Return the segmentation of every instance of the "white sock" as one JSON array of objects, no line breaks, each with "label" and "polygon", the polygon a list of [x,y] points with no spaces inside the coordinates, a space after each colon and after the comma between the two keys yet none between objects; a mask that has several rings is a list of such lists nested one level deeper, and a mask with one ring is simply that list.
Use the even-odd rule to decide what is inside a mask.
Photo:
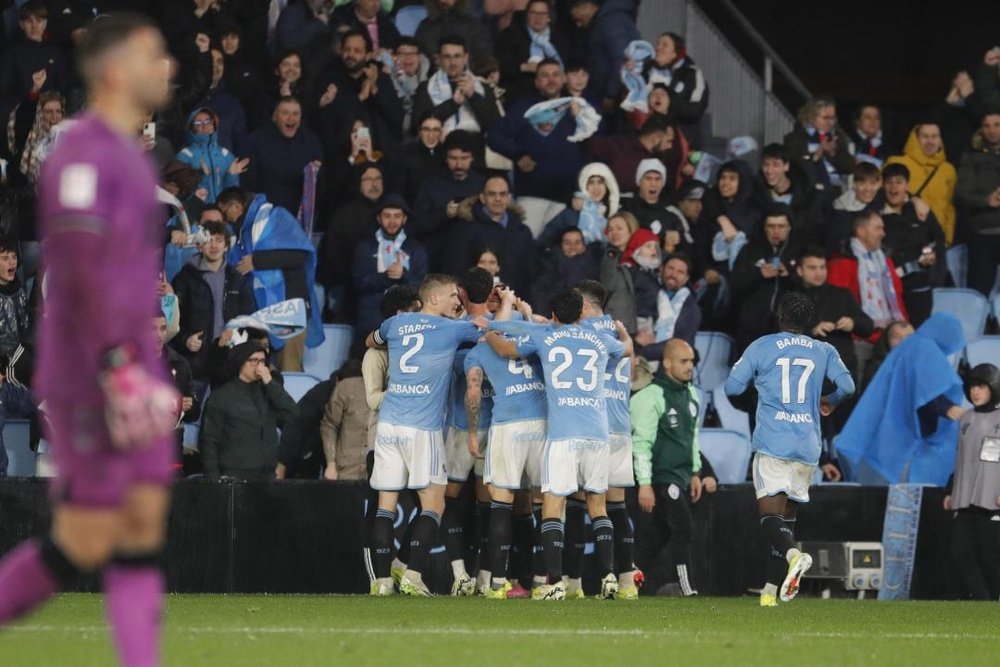
[{"label": "white sock", "polygon": [[800,550],[796,548],[790,548],[786,553],[785,558],[787,562],[791,563],[795,558],[801,554]]},{"label": "white sock", "polygon": [[492,587],[494,590],[498,590],[501,588],[503,588],[507,581],[507,579],[502,577],[492,577]]},{"label": "white sock", "polygon": [[762,595],[766,595],[776,597],[777,593],[777,586],[772,583],[766,583],[761,592]]},{"label": "white sock", "polygon": [[543,575],[533,575],[533,582],[536,587],[547,584],[547,577]]},{"label": "white sock", "polygon": [[464,562],[464,561],[459,559],[451,562],[453,572],[455,579],[468,576]]},{"label": "white sock", "polygon": [[564,583],[568,589],[576,590],[582,588],[582,579],[578,578],[570,579],[564,576]]}]

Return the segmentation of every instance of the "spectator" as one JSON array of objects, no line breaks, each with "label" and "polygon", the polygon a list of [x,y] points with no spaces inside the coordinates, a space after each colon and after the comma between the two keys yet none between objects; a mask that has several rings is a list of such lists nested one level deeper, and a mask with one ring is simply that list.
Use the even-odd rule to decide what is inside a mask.
[{"label": "spectator", "polygon": [[6,100],[20,100],[37,88],[38,92],[63,91],[69,88],[68,72],[65,55],[59,47],[45,40],[49,11],[42,0],[30,0],[21,4],[17,13],[19,29],[21,33],[0,59],[0,97]]},{"label": "spectator", "polygon": [[415,39],[411,37],[402,37],[398,42],[394,52],[392,76],[392,81],[403,108],[404,116],[403,120],[402,133],[404,137],[413,135],[414,125],[420,120],[412,115],[416,91],[420,84],[427,80],[430,69],[430,62],[426,56],[420,53],[419,47]]},{"label": "spectator", "polygon": [[[584,142],[584,147],[589,155],[609,166],[623,192],[630,192],[638,189],[640,177],[636,170],[642,162],[655,158],[665,138],[666,124],[660,119],[652,118],[644,123],[635,137],[622,135],[592,136]],[[662,186],[666,187],[666,171],[664,166]]]},{"label": "spectator", "polygon": [[568,207],[547,223],[538,241],[545,249],[555,244],[563,231],[569,228],[578,228],[583,232],[584,240],[588,247],[603,248],[607,241],[605,234],[608,218],[616,213],[619,208],[620,195],[617,183],[611,171],[603,163],[595,162],[584,166],[579,175],[577,184],[579,188]]},{"label": "spectator", "polygon": [[853,126],[849,131],[849,138],[854,144],[855,159],[860,162],[867,162],[880,169],[889,154],[883,138],[881,111],[878,106],[871,104],[862,104],[857,108]]},{"label": "spectator", "polygon": [[627,246],[620,260],[628,269],[635,296],[636,336],[640,337],[645,333],[650,334],[654,332],[654,325],[657,314],[657,303],[659,288],[659,270],[662,263],[658,240],[655,234],[649,230],[640,228],[631,235]]},{"label": "spectator", "polygon": [[[708,224],[706,231],[713,235],[712,256],[716,261],[722,263],[723,273],[732,270],[741,250],[748,240],[761,240],[761,228],[762,212],[758,202],[754,201],[751,170],[748,164],[737,159],[725,163],[720,167],[715,188],[709,189],[703,198],[703,218]],[[764,207],[765,211],[784,204],[771,204]],[[789,221],[794,214],[789,211]]]},{"label": "spectator", "polygon": [[302,125],[302,106],[296,97],[283,97],[275,109],[272,122],[253,132],[248,139],[248,168],[242,178],[242,185],[250,190],[265,195],[268,201],[295,214],[299,211],[302,198],[305,166],[311,163],[320,164],[323,157],[320,142],[314,133]]},{"label": "spectator", "polygon": [[996,435],[1000,430],[1000,369],[989,363],[978,365],[972,369],[965,382],[966,396],[974,407],[961,417],[954,476],[948,483],[943,504],[945,511],[954,512],[951,542],[951,555],[955,570],[959,573],[965,598],[980,600],[996,600],[1000,595],[1000,542],[993,517],[1000,516],[1000,470],[993,460],[996,446]]},{"label": "spectator", "polygon": [[31,327],[31,316],[27,291],[18,278],[17,273],[19,260],[16,240],[10,237],[0,239],[0,355],[11,357],[20,344],[27,342]]},{"label": "spectator", "polygon": [[[247,117],[247,126],[249,130],[255,129],[266,121],[267,110],[259,103],[258,98],[264,91],[264,76],[261,69],[246,54],[246,49],[241,49],[241,25],[229,20],[221,22],[219,37],[221,49],[224,57],[223,70],[224,82],[227,90],[239,100]],[[238,147],[242,149],[244,144],[240,143]],[[214,55],[213,57],[213,74],[214,72]]]},{"label": "spectator", "polygon": [[773,203],[786,204],[792,208],[796,233],[806,242],[816,244],[825,244],[824,229],[826,224],[812,174],[799,160],[792,160],[788,150],[783,144],[771,143],[762,149],[760,173],[756,183],[758,205],[763,208]]},{"label": "spectator", "polygon": [[994,46],[984,54],[983,61],[978,66],[974,74],[974,88],[978,94],[973,101],[973,111],[980,116],[990,110],[1000,108],[1000,75],[997,70],[1000,65],[1000,47]]},{"label": "spectator", "polygon": [[574,189],[578,175],[585,162],[583,152],[579,144],[568,140],[577,131],[574,113],[567,113],[551,126],[547,124],[537,127],[525,117],[525,113],[536,103],[559,98],[566,79],[558,61],[548,58],[538,62],[535,72],[535,94],[522,100],[488,131],[487,139],[490,148],[515,163],[514,180],[518,195],[518,203],[525,211],[525,222],[537,238],[545,224],[561,212]]},{"label": "spectator", "polygon": [[336,8],[333,12],[331,18],[337,30],[341,30],[343,25],[366,34],[372,51],[377,54],[382,51],[392,52],[400,40],[400,35],[393,21],[386,12],[380,10],[380,0],[351,0]]},{"label": "spectator", "polygon": [[484,181],[482,174],[472,171],[473,155],[476,145],[474,137],[466,131],[456,130],[449,133],[443,145],[446,170],[426,177],[414,204],[414,219],[411,228],[415,236],[428,249],[430,270],[438,272],[444,261],[444,248],[448,245],[447,230],[458,214],[459,204],[467,198],[481,192]]},{"label": "spectator", "polygon": [[444,160],[444,151],[442,146],[443,132],[443,123],[431,114],[418,121],[417,137],[406,144],[403,150],[403,193],[407,201],[412,203],[416,202],[423,182],[427,175],[442,171],[445,167]]},{"label": "spectator", "polygon": [[255,105],[261,108],[254,114],[262,118],[269,118],[273,115],[275,107],[282,97],[293,96],[301,100],[306,99],[308,86],[305,76],[305,68],[302,54],[297,51],[287,51],[278,56],[268,94],[255,101]]},{"label": "spectator", "polygon": [[586,61],[580,58],[565,59],[565,65],[564,69],[566,77],[566,83],[563,92],[565,96],[584,98],[590,105],[596,109],[600,108],[600,100],[590,93],[590,87],[589,85],[590,77]]},{"label": "spectator", "polygon": [[775,314],[782,294],[792,287],[792,278],[802,247],[792,234],[791,211],[786,205],[774,204],[764,215],[762,240],[752,239],[741,249],[732,270],[730,284],[733,300],[738,306],[735,353],[737,358],[748,345],[759,337],[773,332],[776,328]]},{"label": "spectator", "polygon": [[906,167],[900,164],[890,164],[884,168],[884,206],[881,212],[885,227],[884,245],[888,256],[892,258],[902,279],[903,296],[906,310],[913,325],[918,327],[930,316],[933,304],[932,289],[946,286],[948,281],[948,268],[945,259],[945,243],[944,234],[934,215],[922,201],[910,197],[907,191],[909,175]]},{"label": "spectator", "polygon": [[377,229],[370,236],[359,241],[355,248],[353,260],[352,282],[357,293],[357,306],[356,329],[360,335],[375,328],[379,323],[377,306],[386,290],[395,285],[402,284],[416,288],[427,274],[427,254],[421,243],[407,237],[405,226],[410,212],[406,204],[399,195],[389,194],[382,199],[376,209]]},{"label": "spectator", "polygon": [[485,270],[490,273],[493,277],[495,285],[501,283],[500,273],[502,267],[499,252],[489,246],[483,246],[473,251],[473,260],[472,265]]},{"label": "spectator", "polygon": [[[176,462],[181,463],[189,463],[185,458],[186,453],[183,446],[184,423],[193,423],[197,421],[201,411],[199,398],[194,388],[191,370],[186,360],[167,344],[168,340],[168,324],[166,316],[162,313],[158,313],[153,316],[152,324],[157,347],[157,356],[163,359],[171,374],[173,383],[181,398],[181,413],[176,425],[175,434],[177,449]],[[193,467],[188,464],[185,468]]]},{"label": "spectator", "polygon": [[583,234],[580,229],[567,226],[559,237],[557,247],[553,248],[532,287],[530,303],[536,312],[546,315],[552,312],[551,304],[553,297],[570,289],[582,280],[592,280],[598,278],[598,266],[592,253],[588,252]]},{"label": "spectator", "polygon": [[230,93],[225,72],[225,56],[221,50],[213,48],[211,52],[212,62],[212,81],[208,92],[202,104],[214,111],[218,119],[216,130],[219,145],[234,153],[243,149],[247,136],[247,120],[243,105],[235,95]]},{"label": "spectator", "polygon": [[505,262],[504,266],[506,282],[517,293],[528,294],[536,272],[538,253],[531,232],[524,223],[520,209],[512,203],[509,183],[503,175],[494,174],[486,179],[477,198],[469,197],[460,204],[456,221],[452,222],[448,234],[450,244],[445,254],[444,271],[452,275],[458,275],[468,268],[466,260],[469,248],[492,247],[499,251]]},{"label": "spectator", "polygon": [[596,0],[573,0],[569,3],[571,20],[578,31],[588,59],[588,70],[590,74],[590,84],[595,96],[600,99],[605,112],[611,111],[616,103],[621,89],[620,71],[626,60],[625,50],[629,43],[640,38],[635,22],[635,4],[633,0],[606,0],[602,4]]},{"label": "spectator", "polygon": [[[31,95],[17,106],[11,113],[11,120],[8,124],[7,145],[15,167],[7,173],[13,184],[19,186],[30,185],[32,190],[37,180],[41,166],[51,150],[56,136],[55,128],[65,118],[65,100],[60,92],[52,91],[38,94],[33,88]],[[24,211],[34,218],[34,212]],[[33,205],[34,196],[30,198]]]},{"label": "spectator", "polygon": [[171,282],[180,304],[180,330],[174,346],[189,366],[189,370],[196,384],[196,395],[202,397],[208,381],[207,361],[210,344],[222,335],[226,323],[239,315],[249,315],[256,310],[252,284],[225,260],[229,247],[229,234],[226,224],[220,221],[204,222],[203,230],[207,238],[199,247],[200,252],[187,262]]},{"label": "spectator", "polygon": [[631,334],[637,330],[636,315],[635,288],[629,268],[622,260],[627,249],[632,235],[639,229],[638,222],[632,214],[624,211],[620,211],[609,218],[606,233],[608,244],[599,264],[599,280],[604,287],[608,295],[604,309],[607,314],[620,321]]},{"label": "spectator", "polygon": [[825,192],[824,200],[829,201],[838,196],[847,178],[851,174],[855,162],[849,150],[850,142],[846,134],[837,125],[836,108],[832,100],[825,98],[816,98],[807,102],[798,112],[798,125],[784,137],[783,143],[792,157],[799,160],[812,167],[812,176],[819,189]]},{"label": "spectator", "polygon": [[[711,494],[716,488],[716,482],[709,471],[703,470],[698,441],[698,426],[699,401],[697,391],[691,383],[696,353],[689,343],[675,338],[662,345],[661,369],[644,388],[637,385],[630,401],[633,430],[633,455],[638,491],[637,541],[636,564],[645,571],[657,572],[662,548],[668,543],[682,596],[696,595],[688,568],[691,559],[692,521],[690,506],[700,500],[703,489]],[[657,592],[659,580],[649,588]]]},{"label": "spectator", "polygon": [[323,477],[328,480],[358,481],[367,479],[366,458],[369,448],[368,428],[371,410],[368,405],[365,384],[362,374],[362,363],[356,360],[348,360],[337,373],[337,384],[324,409],[320,429],[326,462]]},{"label": "spectator", "polygon": [[661,267],[661,280],[662,288],[657,295],[657,312],[652,333],[645,331],[639,333],[635,339],[640,348],[639,354],[650,361],[660,360],[664,354],[664,345],[671,339],[683,340],[693,347],[696,334],[701,322],[701,313],[690,285],[691,261],[683,255],[676,254],[668,257]]},{"label": "spectator", "polygon": [[483,85],[469,69],[469,53],[463,37],[451,35],[442,38],[437,50],[438,70],[418,87],[414,100],[413,115],[419,119],[431,114],[442,121],[445,133],[460,129],[477,134],[484,133],[499,117],[498,108],[491,87]]},{"label": "spectator", "polygon": [[957,177],[955,168],[947,159],[938,123],[920,123],[913,128],[904,147],[903,155],[890,156],[886,164],[902,163],[909,170],[911,194],[926,201],[935,215],[945,234],[946,243],[950,246],[954,237],[956,216],[953,200]]},{"label": "spectator", "polygon": [[253,274],[254,295],[257,306],[263,308],[285,300],[302,299],[306,307],[307,328],[302,334],[286,341],[272,339],[270,347],[279,351],[278,356],[281,371],[301,372],[305,346],[315,347],[322,343],[324,336],[314,286],[316,266],[316,251],[299,223],[287,210],[268,202],[264,196],[233,187],[220,194],[219,206],[227,220],[238,230],[237,243],[230,251],[229,260],[241,275]]},{"label": "spectator", "polygon": [[[463,36],[471,49],[473,58],[478,58],[493,54],[493,41],[489,31],[484,23],[469,14],[468,0],[425,0],[428,15],[418,26],[415,36],[422,52],[426,54],[440,53],[440,47],[448,36],[457,35]],[[438,67],[444,67],[445,63],[439,62]]]},{"label": "spectator", "polygon": [[516,14],[511,25],[499,32],[495,49],[500,65],[500,83],[507,89],[507,98],[512,101],[529,96],[534,92],[535,75],[539,63],[544,59],[553,59],[563,68],[572,52],[568,39],[559,29],[551,25],[551,7],[548,0],[529,0],[523,13]]},{"label": "spectator", "polygon": [[940,123],[942,141],[946,147],[951,147],[952,160],[968,147],[973,135],[978,127],[980,116],[975,112],[980,106],[975,102],[981,97],[975,94],[975,85],[968,71],[960,69],[953,78],[947,96],[931,113]]},{"label": "spectator", "polygon": [[710,259],[710,249],[711,239],[707,232],[706,226],[699,222],[703,209],[702,200],[707,189],[704,183],[693,180],[686,182],[671,200],[672,202],[666,208],[666,216],[663,222],[663,237],[662,246],[664,251],[668,255],[683,251],[691,260],[692,266],[692,276],[701,276],[706,268]]},{"label": "spectator", "polygon": [[687,53],[684,39],[678,34],[671,32],[664,32],[657,40],[654,57],[646,61],[643,74],[649,84],[662,83],[666,85],[671,115],[680,125],[684,133],[691,141],[693,146],[700,146],[700,122],[707,108],[709,100],[709,88],[704,76]]},{"label": "spectator", "polygon": [[289,2],[282,10],[274,29],[274,51],[279,52],[290,50],[301,51],[309,62],[315,62],[327,52],[331,36],[330,15],[333,9],[332,4],[326,0],[300,0],[296,2]]},{"label": "spectator", "polygon": [[324,154],[326,161],[327,187],[326,192],[330,202],[341,202],[354,194],[357,169],[362,166],[373,164],[379,167],[385,181],[385,187],[390,190],[398,179],[394,160],[387,156],[383,146],[375,140],[372,122],[363,114],[348,120],[341,128],[341,135],[336,145],[328,148]]},{"label": "spectator", "polygon": [[828,266],[828,280],[833,285],[848,289],[864,311],[873,321],[875,328],[870,336],[863,338],[855,335],[855,351],[858,362],[857,377],[863,377],[865,365],[872,356],[873,346],[880,338],[886,326],[895,320],[908,320],[902,293],[902,284],[892,259],[886,256],[882,248],[882,242],[885,236],[884,223],[878,212],[864,211],[856,216],[853,225],[854,234],[846,251],[833,257]]},{"label": "spectator", "polygon": [[956,203],[967,211],[972,232],[969,244],[969,286],[987,295],[991,292],[1000,260],[1000,107],[983,115],[980,130],[973,139],[972,148],[963,155],[955,191]]},{"label": "spectator", "polygon": [[321,422],[324,412],[337,383],[337,378],[334,373],[329,378],[316,384],[297,402],[298,414],[293,420],[285,425],[281,432],[275,475],[277,479],[309,479],[314,480],[320,478],[326,465],[326,460],[321,433]]},{"label": "spectator", "polygon": [[177,160],[201,172],[202,178],[197,187],[206,191],[205,203],[213,204],[223,189],[239,185],[241,174],[245,172],[248,166],[249,159],[239,159],[220,144],[218,131],[220,126],[219,116],[209,107],[198,107],[188,116],[188,145],[177,154]]},{"label": "spectator", "polygon": [[299,411],[293,400],[278,382],[273,381],[263,348],[255,343],[247,342],[236,346],[230,352],[230,360],[233,368],[232,379],[213,391],[205,405],[202,425],[199,434],[199,443],[205,474],[213,479],[222,476],[250,481],[275,479],[278,451],[278,429],[295,419]]},{"label": "spectator", "polygon": [[868,162],[859,162],[854,168],[851,187],[833,201],[833,213],[828,222],[826,247],[829,252],[842,252],[852,236],[852,223],[857,214],[866,210],[879,210],[882,202],[876,201],[882,185],[882,175],[879,168]]},{"label": "spectator", "polygon": [[0,479],[6,478],[9,461],[3,437],[4,425],[8,419],[32,419],[36,414],[37,408],[34,400],[27,388],[13,380],[14,364],[6,354],[0,352]]},{"label": "spectator", "polygon": [[898,320],[887,325],[884,334],[875,345],[871,358],[864,368],[861,384],[861,390],[858,395],[862,394],[876,374],[889,353],[907,338],[915,332],[913,325],[906,321]]},{"label": "spectator", "polygon": [[944,486],[953,469],[959,432],[958,420],[964,415],[962,383],[949,357],[962,349],[966,344],[958,318],[946,313],[936,313],[889,355],[859,400],[837,441],[838,453],[851,462],[854,470],[873,474],[884,484],[905,483]]},{"label": "spectator", "polygon": [[640,162],[633,177],[638,185],[631,197],[627,196],[622,198],[622,209],[631,213],[635,216],[641,228],[650,230],[658,236],[663,236],[667,230],[666,224],[671,221],[671,217],[667,210],[668,206],[664,201],[664,193],[666,181],[666,170],[662,163],[657,158],[647,158]]}]

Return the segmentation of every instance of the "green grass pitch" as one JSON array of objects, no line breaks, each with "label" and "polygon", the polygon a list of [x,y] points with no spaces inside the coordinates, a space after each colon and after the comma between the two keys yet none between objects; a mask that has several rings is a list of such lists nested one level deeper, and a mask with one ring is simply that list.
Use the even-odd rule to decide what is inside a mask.
[{"label": "green grass pitch", "polygon": [[[164,664],[183,666],[261,665],[271,667],[322,665],[603,665],[761,665],[765,667],[827,665],[997,665],[1000,652],[1000,606],[995,603],[943,602],[896,602],[801,599],[775,609],[760,609],[755,598],[645,598],[632,602],[585,600],[554,602],[515,600],[370,598],[343,596],[235,596],[177,595],[168,598]],[[4,665],[113,665],[113,654],[98,595],[63,595],[40,612],[0,633],[0,661]]]}]

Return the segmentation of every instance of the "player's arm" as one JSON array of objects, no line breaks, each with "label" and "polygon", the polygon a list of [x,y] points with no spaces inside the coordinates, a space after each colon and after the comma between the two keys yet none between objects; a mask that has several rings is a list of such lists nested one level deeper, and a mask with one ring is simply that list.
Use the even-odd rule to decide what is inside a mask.
[{"label": "player's arm", "polygon": [[483,369],[479,367],[471,367],[466,372],[467,389],[465,399],[465,407],[468,424],[468,434],[469,438],[468,445],[469,451],[472,456],[479,458],[482,454],[479,450],[479,441],[478,432],[480,411],[482,400],[481,390],[483,378]]},{"label": "player's arm", "polygon": [[501,300],[500,305],[494,316],[494,321],[510,321],[513,315],[515,304],[517,300],[515,293],[511,288],[504,286],[495,288]]},{"label": "player's arm", "polygon": [[387,371],[386,357],[380,352],[366,352],[362,361],[362,376],[365,388],[367,405],[371,411],[379,410],[385,394]]},{"label": "player's arm", "polygon": [[485,340],[496,353],[503,358],[512,359],[516,359],[520,358],[516,343],[503,335],[495,329],[491,329],[485,333]]},{"label": "player's arm", "polygon": [[730,371],[724,386],[724,390],[727,395],[731,397],[741,395],[748,389],[753,378],[753,367],[752,363],[748,358],[749,348],[744,354],[736,363]]},{"label": "player's arm", "polygon": [[365,344],[367,349],[376,348],[385,348],[387,345],[389,330],[389,323],[395,318],[390,318],[382,322],[381,326],[369,333],[365,340]]},{"label": "player's arm", "polygon": [[619,341],[621,341],[623,347],[622,356],[627,357],[631,357],[635,355],[634,342],[621,321],[617,320],[614,322]]},{"label": "player's arm", "polygon": [[852,376],[833,346],[828,345],[829,363],[828,361],[826,376],[836,387],[834,393],[824,398],[823,402],[830,404],[831,410],[845,399],[854,394],[856,388]]}]

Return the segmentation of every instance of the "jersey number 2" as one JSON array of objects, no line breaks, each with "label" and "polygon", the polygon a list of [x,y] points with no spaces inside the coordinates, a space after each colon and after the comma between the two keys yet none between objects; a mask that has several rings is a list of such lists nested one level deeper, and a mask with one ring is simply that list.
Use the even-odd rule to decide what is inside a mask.
[{"label": "jersey number 2", "polygon": [[809,378],[814,370],[815,366],[813,360],[802,358],[780,358],[775,363],[781,368],[782,396],[782,403],[787,404],[791,404],[791,366],[801,366],[803,370],[799,378],[797,388],[796,403],[801,404],[806,402],[806,389]]},{"label": "jersey number 2", "polygon": [[[404,335],[402,338],[402,344],[404,348],[409,348],[404,351],[399,360],[400,372],[410,374],[419,372],[419,366],[407,364],[411,358],[421,350],[424,344],[424,336],[421,332],[416,334]],[[409,346],[413,343],[412,347]]]}]

